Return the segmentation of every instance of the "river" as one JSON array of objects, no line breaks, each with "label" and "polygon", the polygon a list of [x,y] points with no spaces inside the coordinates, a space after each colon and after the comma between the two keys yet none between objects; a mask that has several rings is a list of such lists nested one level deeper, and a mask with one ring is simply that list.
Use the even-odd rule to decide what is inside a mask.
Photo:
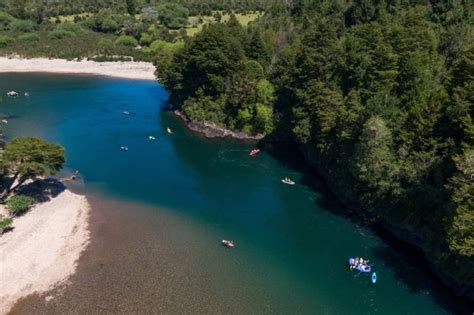
[{"label": "river", "polygon": [[[164,110],[168,94],[157,82],[116,79],[107,77],[40,74],[0,74],[0,87],[4,99],[0,104],[0,113],[8,117],[8,124],[2,124],[7,139],[22,135],[37,135],[66,147],[67,162],[63,175],[76,169],[80,171],[80,179],[71,184],[71,189],[87,195],[92,205],[92,243],[79,262],[79,267],[68,286],[50,294],[61,293],[48,303],[43,296],[32,296],[20,301],[13,313],[96,313],[103,312],[220,314],[224,313],[335,314],[433,314],[468,313],[469,306],[455,298],[434,279],[419,260],[413,260],[381,239],[372,231],[348,219],[336,198],[324,190],[324,185],[308,171],[296,153],[288,152],[281,159],[265,151],[253,158],[247,155],[254,143],[220,139],[208,140],[189,132],[179,119]],[[369,275],[350,272],[346,261],[352,255],[370,259],[379,281],[373,285]],[[233,240],[237,247],[230,251],[219,244],[222,238]],[[286,176],[293,178],[297,185],[284,185],[280,180]],[[21,92],[18,98],[7,98],[5,93],[10,90]],[[128,151],[119,150],[121,146],[128,146]]]}]

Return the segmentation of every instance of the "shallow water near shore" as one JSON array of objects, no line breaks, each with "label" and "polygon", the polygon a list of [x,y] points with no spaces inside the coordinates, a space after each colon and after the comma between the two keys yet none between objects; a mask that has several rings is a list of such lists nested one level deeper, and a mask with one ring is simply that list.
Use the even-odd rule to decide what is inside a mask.
[{"label": "shallow water near shore", "polygon": [[[324,185],[306,173],[301,160],[294,160],[295,168],[263,152],[253,159],[247,155],[253,143],[230,140],[207,140],[189,132],[175,116],[161,110],[166,106],[167,93],[156,82],[115,79],[102,77],[40,74],[0,74],[0,90],[3,100],[0,104],[0,113],[9,120],[3,127],[6,139],[21,135],[36,135],[60,143],[66,148],[67,160],[64,177],[76,169],[80,171],[80,180],[70,183],[71,189],[88,195],[92,205],[92,243],[81,258],[77,272],[57,297],[46,303],[43,295],[28,297],[17,304],[13,313],[87,313],[110,312],[141,313],[148,312],[183,313],[388,314],[428,314],[469,313],[471,306],[444,290],[418,263],[407,263],[407,257],[393,249],[372,232],[337,214],[340,208],[334,196],[313,188]],[[352,255],[370,259],[378,276],[377,284],[370,283],[370,276],[348,271],[347,260]],[[219,245],[221,239],[233,239],[237,246],[233,251]],[[298,185],[290,186],[280,183],[284,176],[291,177]],[[20,92],[19,98],[6,98],[5,93],[11,90]],[[119,146],[128,146],[128,151],[121,151]],[[166,132],[167,126],[173,130],[172,135]],[[151,134],[157,140],[148,140]]]}]

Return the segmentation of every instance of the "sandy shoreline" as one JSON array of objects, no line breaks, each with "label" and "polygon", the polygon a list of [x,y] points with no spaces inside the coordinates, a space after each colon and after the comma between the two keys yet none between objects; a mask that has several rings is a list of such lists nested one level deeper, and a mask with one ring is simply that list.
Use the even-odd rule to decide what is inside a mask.
[{"label": "sandy shoreline", "polygon": [[66,282],[69,276],[75,272],[77,265],[77,261],[89,242],[89,217],[90,207],[86,197],[72,193],[68,190],[64,190],[50,200],[39,204],[24,215],[14,220],[14,230],[6,233],[0,237],[0,315],[8,312],[18,299],[33,293],[43,293]]},{"label": "sandy shoreline", "polygon": [[132,79],[151,80],[155,80],[155,68],[152,63],[144,62],[97,62],[85,60],[79,61],[70,61],[62,59],[33,58],[31,59],[0,57],[0,73],[17,72],[36,72],[59,73],[82,74],[88,74],[109,76]]}]

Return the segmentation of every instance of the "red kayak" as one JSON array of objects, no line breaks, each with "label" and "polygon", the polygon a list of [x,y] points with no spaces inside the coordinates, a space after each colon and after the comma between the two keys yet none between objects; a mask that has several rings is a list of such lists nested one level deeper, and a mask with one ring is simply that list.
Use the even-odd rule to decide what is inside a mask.
[{"label": "red kayak", "polygon": [[235,246],[233,241],[223,240],[222,239],[221,244],[229,248],[234,248],[234,246]]},{"label": "red kayak", "polygon": [[260,151],[260,149],[255,149],[251,150],[251,151],[249,155],[252,156],[256,156]]}]

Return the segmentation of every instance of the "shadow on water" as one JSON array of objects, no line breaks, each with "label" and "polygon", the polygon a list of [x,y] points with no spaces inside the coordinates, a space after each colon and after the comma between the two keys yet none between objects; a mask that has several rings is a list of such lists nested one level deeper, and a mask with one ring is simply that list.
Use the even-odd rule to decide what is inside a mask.
[{"label": "shadow on water", "polygon": [[464,298],[456,296],[454,292],[443,284],[429,267],[430,264],[420,249],[399,239],[380,227],[373,227],[374,231],[388,246],[380,246],[375,249],[375,258],[379,261],[383,261],[384,265],[392,270],[395,278],[405,284],[413,292],[429,292],[435,299],[438,303],[451,312],[458,314],[471,314],[474,309],[474,303]]},{"label": "shadow on water", "polygon": [[308,165],[298,146],[291,143],[267,143],[263,146],[267,152],[283,166],[303,174],[298,183],[310,189],[320,193],[315,200],[316,205],[320,208],[328,209],[332,213],[342,217],[348,218],[352,221],[359,223],[363,223],[359,220],[355,220],[354,216],[347,216],[352,212],[348,208],[344,206],[336,196],[329,189],[323,177],[318,174],[315,170]]},{"label": "shadow on water", "polygon": [[337,196],[328,187],[323,177],[307,164],[302,153],[296,145],[289,143],[268,143],[261,145],[271,156],[284,166],[292,170],[302,173],[302,178],[297,182],[320,193],[315,202],[317,207],[324,209],[338,216],[343,217],[362,227],[371,229],[387,246],[377,246],[374,251],[374,260],[380,262],[392,271],[395,278],[407,286],[409,290],[416,293],[423,292],[429,292],[438,304],[450,312],[457,314],[471,314],[474,309],[474,303],[465,298],[458,296],[441,282],[430,268],[430,264],[420,249],[397,238],[381,227],[365,219],[352,210],[343,205]]}]

